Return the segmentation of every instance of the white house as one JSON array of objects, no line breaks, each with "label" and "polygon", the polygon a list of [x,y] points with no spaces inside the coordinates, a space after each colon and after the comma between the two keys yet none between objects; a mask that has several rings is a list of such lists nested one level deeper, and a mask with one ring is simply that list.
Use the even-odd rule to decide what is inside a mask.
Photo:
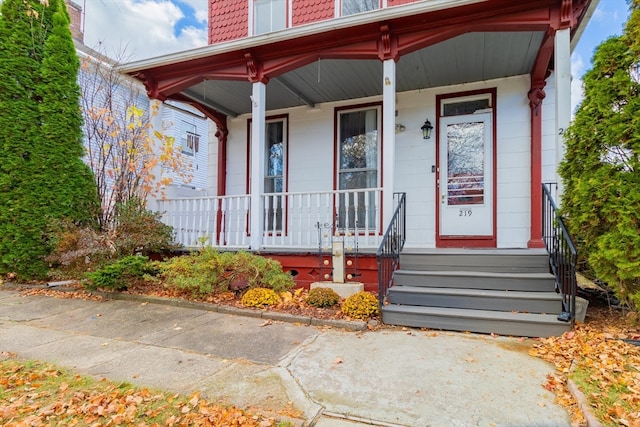
[{"label": "white house", "polygon": [[213,197],[170,200],[165,205],[167,222],[174,226],[182,243],[190,247],[204,235],[213,246],[271,253],[307,282],[327,278],[317,256],[338,241],[344,242],[346,253],[359,253],[360,270],[351,277],[377,290],[377,265],[362,254],[376,253],[401,199],[405,210],[404,252],[458,252],[478,248],[535,254],[544,246],[542,231],[542,182],[558,182],[556,168],[563,155],[563,133],[571,117],[570,58],[572,50],[598,1],[587,0],[346,0],[210,0],[209,46],[127,64],[120,70],[143,81],[151,98],[189,102],[215,123],[215,138],[210,148],[208,190]]}]

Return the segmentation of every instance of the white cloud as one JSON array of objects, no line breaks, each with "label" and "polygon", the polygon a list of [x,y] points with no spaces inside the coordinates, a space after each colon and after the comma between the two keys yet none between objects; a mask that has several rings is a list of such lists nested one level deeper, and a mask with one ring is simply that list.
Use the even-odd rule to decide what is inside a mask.
[{"label": "white cloud", "polygon": [[208,19],[208,0],[181,0],[190,6],[194,9],[196,19],[203,23],[206,23]]},{"label": "white cloud", "polygon": [[578,105],[582,100],[584,96],[584,92],[583,83],[581,76],[584,76],[586,66],[582,57],[578,53],[574,53],[571,58],[571,72],[572,76],[571,85],[571,110],[574,114]]},{"label": "white cloud", "polygon": [[[206,45],[207,41],[207,35],[206,24],[202,28],[184,27],[177,36],[175,32],[175,26],[184,16],[180,8],[168,0],[87,0],[84,6],[85,12],[85,44],[90,47],[95,47],[101,44],[105,52],[111,56],[118,57],[124,48],[132,59],[142,59],[201,46]],[[204,3],[198,0],[186,0],[193,6]],[[196,12],[202,14],[201,7]],[[206,19],[206,3],[204,15]]]}]

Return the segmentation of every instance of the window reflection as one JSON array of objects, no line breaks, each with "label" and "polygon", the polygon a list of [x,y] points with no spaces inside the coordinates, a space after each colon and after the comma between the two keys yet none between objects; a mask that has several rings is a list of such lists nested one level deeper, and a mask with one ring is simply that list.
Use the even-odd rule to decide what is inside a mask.
[{"label": "window reflection", "polygon": [[463,123],[451,124],[447,126],[447,142],[448,146],[447,161],[447,205],[471,205],[484,203],[484,122],[469,122]]},{"label": "window reflection", "polygon": [[[378,184],[378,109],[373,109],[357,111],[345,112],[339,115],[340,132],[339,137],[339,190],[346,190],[376,188]],[[338,228],[362,228],[367,225],[372,226],[375,220],[375,195],[365,191],[357,193],[341,194],[338,201]]]}]

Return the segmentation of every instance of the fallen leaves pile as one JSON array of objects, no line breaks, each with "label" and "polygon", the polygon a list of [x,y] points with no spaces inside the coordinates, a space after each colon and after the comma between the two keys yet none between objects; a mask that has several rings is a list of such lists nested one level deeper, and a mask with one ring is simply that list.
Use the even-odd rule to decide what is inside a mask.
[{"label": "fallen leaves pile", "polygon": [[640,427],[640,347],[630,344],[626,340],[640,340],[640,328],[632,325],[638,321],[607,309],[590,309],[593,313],[590,317],[588,310],[586,322],[577,324],[575,328],[559,337],[544,338],[528,352],[554,364],[556,368],[555,375],[548,376],[545,388],[556,393],[558,403],[566,407],[572,412],[574,425],[583,425],[584,420],[575,400],[567,388],[568,379],[573,380],[585,396],[590,409],[605,426],[617,426]]},{"label": "fallen leaves pile", "polygon": [[252,414],[234,407],[211,404],[196,393],[187,397],[135,387],[128,384],[117,384],[105,380],[99,381],[69,373],[46,363],[21,361],[10,358],[0,361],[0,425],[7,427],[54,425],[77,426],[107,426],[134,425],[139,427],[150,426],[228,426],[268,427],[276,425],[274,419],[260,415]]},{"label": "fallen leaves pile", "polygon": [[[342,313],[339,304],[332,307],[317,308],[306,303],[309,290],[302,288],[298,288],[288,292],[283,292],[279,294],[281,302],[275,306],[266,307],[258,310],[265,310],[274,311],[296,315],[311,317],[318,319],[333,320],[337,319],[348,320],[347,316]],[[242,305],[239,295],[231,291],[213,294],[203,298],[196,298],[189,292],[164,287],[161,283],[143,282],[134,284],[127,289],[125,293],[166,298],[176,298],[215,304],[232,306],[240,308],[247,308]]]},{"label": "fallen leaves pile", "polygon": [[76,299],[100,301],[105,299],[101,296],[90,293],[82,289],[74,290],[58,290],[54,288],[33,288],[20,291],[20,295],[25,296],[43,296],[67,299]]}]

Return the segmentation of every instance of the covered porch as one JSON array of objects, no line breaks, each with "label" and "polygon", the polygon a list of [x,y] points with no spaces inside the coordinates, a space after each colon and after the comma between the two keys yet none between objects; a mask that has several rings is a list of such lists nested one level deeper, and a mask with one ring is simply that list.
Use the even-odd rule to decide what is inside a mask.
[{"label": "covered porch", "polygon": [[[214,121],[217,144],[210,149],[209,184],[204,196],[161,199],[155,207],[175,230],[177,240],[187,247],[206,245],[227,249],[246,249],[278,258],[286,269],[310,281],[330,278],[333,241],[340,241],[355,267],[349,280],[365,281],[371,290],[380,290],[380,300],[393,303],[384,308],[384,322],[414,326],[469,330],[483,324],[478,331],[542,336],[570,328],[550,313],[563,311],[563,297],[556,295],[558,283],[549,272],[542,231],[542,182],[558,182],[556,171],[563,154],[562,134],[571,120],[570,51],[598,1],[542,0],[519,2],[504,0],[444,0],[416,2],[319,22],[125,65],[121,70],[144,81],[150,97],[189,102]],[[399,252],[403,245],[414,251],[451,248],[469,255],[446,254],[456,259],[443,272],[441,259],[423,253],[414,268]],[[386,234],[398,205],[397,193],[402,193],[402,245],[397,233]],[[500,289],[487,288],[492,283],[505,283]],[[434,127],[431,135],[423,134],[429,123]],[[418,310],[407,301],[422,301]],[[443,321],[444,312],[455,320]],[[539,316],[524,315],[538,309]],[[517,294],[524,303],[510,299]],[[490,272],[478,267],[490,264]]]},{"label": "covered porch", "polygon": [[[216,146],[211,148],[209,184],[204,198],[158,200],[158,208],[176,231],[179,242],[188,247],[204,243],[216,246],[260,250],[270,248],[309,249],[322,247],[323,229],[344,235],[354,233],[361,247],[376,248],[394,210],[393,192],[407,192],[409,243],[416,247],[469,246],[473,232],[452,240],[440,239],[444,213],[440,195],[452,190],[451,177],[438,174],[447,167],[442,152],[446,126],[442,100],[452,91],[467,97],[482,91],[496,91],[488,106],[493,133],[487,147],[494,152],[488,179],[477,180],[487,185],[487,199],[492,203],[486,216],[490,226],[480,244],[492,247],[541,247],[541,182],[556,181],[555,169],[562,152],[562,132],[570,118],[570,52],[579,35],[581,22],[594,10],[596,1],[540,1],[530,2],[450,0],[433,2],[422,1],[315,23],[128,64],[121,70],[144,81],[150,97],[188,102],[205,113],[215,124]],[[374,129],[379,151],[374,165],[366,165],[376,176],[363,186],[341,182],[339,111],[353,105],[378,107],[379,125]],[[267,141],[270,121],[284,117],[289,150],[279,186],[269,170]],[[421,125],[429,120],[434,125],[432,144],[423,145]],[[510,102],[527,112],[526,116],[509,117]],[[521,171],[515,179],[508,163],[516,156]],[[317,155],[328,162],[320,166],[312,165]],[[517,226],[517,240],[506,237]],[[552,99],[546,98],[545,87],[551,87]],[[494,102],[503,103],[504,113],[500,113]],[[423,163],[410,162],[419,155]]]}]

